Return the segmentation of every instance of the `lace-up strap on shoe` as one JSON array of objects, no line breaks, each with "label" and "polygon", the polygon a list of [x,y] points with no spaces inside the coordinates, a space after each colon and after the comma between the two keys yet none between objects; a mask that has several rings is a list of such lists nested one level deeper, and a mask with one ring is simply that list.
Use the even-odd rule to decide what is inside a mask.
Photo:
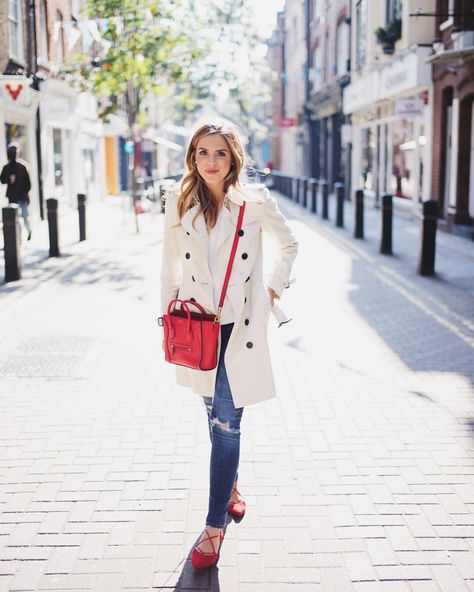
[{"label": "lace-up strap on shoe", "polygon": [[[217,534],[212,536],[211,537],[209,532],[206,528],[204,531],[205,532],[207,536],[200,541],[196,547],[197,550],[201,553],[205,555],[210,555],[218,553],[215,549],[214,544],[212,539],[217,538],[221,539],[222,535],[221,531]],[[207,541],[208,540],[209,540],[211,544],[213,551],[212,553],[207,553],[198,548],[203,543]]]}]

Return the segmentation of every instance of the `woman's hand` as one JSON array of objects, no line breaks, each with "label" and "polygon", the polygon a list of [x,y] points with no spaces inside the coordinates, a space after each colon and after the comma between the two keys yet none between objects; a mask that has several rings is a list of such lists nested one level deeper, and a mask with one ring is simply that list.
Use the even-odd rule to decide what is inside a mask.
[{"label": "woman's hand", "polygon": [[273,307],[275,298],[276,299],[279,299],[279,297],[273,289],[269,287],[267,287],[267,291],[269,295],[269,298],[271,306]]}]

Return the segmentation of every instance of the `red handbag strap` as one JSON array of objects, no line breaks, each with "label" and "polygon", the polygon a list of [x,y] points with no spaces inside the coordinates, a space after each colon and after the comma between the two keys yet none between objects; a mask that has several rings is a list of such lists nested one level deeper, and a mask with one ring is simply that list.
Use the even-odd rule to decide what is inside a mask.
[{"label": "red handbag strap", "polygon": [[232,268],[236,253],[239,239],[239,233],[241,229],[246,203],[244,200],[241,206],[240,206],[238,219],[232,247],[228,263],[225,277],[224,281],[218,306],[218,310],[215,321],[219,323],[220,316],[224,301]]}]

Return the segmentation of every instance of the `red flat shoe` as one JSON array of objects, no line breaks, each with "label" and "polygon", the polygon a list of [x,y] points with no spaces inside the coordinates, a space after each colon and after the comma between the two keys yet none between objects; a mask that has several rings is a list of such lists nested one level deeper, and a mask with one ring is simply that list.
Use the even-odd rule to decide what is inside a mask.
[{"label": "red flat shoe", "polygon": [[[202,539],[196,546],[193,550],[191,559],[192,565],[195,569],[203,569],[208,567],[218,562],[220,547],[222,542],[223,536],[222,530],[218,535],[210,536],[208,531],[206,528],[205,530],[207,537]],[[199,549],[199,545],[208,540],[212,543],[211,544],[213,551],[212,553],[205,553]],[[219,546],[216,552],[212,539],[219,537]]]},{"label": "red flat shoe", "polygon": [[240,492],[234,486],[234,488],[232,493],[236,492],[239,497],[238,502],[230,502],[228,508],[228,512],[232,515],[236,517],[243,517],[245,513],[246,509],[246,505],[244,500],[241,496]]}]

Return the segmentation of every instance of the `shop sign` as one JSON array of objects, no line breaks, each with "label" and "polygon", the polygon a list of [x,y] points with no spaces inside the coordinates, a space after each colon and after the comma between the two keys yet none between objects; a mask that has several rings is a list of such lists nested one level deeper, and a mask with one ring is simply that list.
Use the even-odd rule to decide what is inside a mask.
[{"label": "shop sign", "polygon": [[294,127],[298,125],[298,121],[297,117],[281,117],[280,120],[280,127],[287,128]]},{"label": "shop sign", "polygon": [[352,82],[344,88],[343,95],[343,112],[346,114],[352,113],[368,106],[378,100],[379,90],[379,80],[380,76],[378,70],[374,70],[359,79]]},{"label": "shop sign", "polygon": [[18,76],[0,76],[1,84],[1,95],[2,103],[9,106],[27,106],[30,102],[30,83],[31,81],[24,77]]},{"label": "shop sign", "polygon": [[414,117],[423,115],[424,107],[422,99],[400,99],[395,101],[395,115],[402,117]]},{"label": "shop sign", "polygon": [[68,119],[71,113],[71,108],[69,99],[65,97],[55,97],[48,95],[41,100],[41,115],[46,121],[50,120],[55,121],[64,121]]}]

